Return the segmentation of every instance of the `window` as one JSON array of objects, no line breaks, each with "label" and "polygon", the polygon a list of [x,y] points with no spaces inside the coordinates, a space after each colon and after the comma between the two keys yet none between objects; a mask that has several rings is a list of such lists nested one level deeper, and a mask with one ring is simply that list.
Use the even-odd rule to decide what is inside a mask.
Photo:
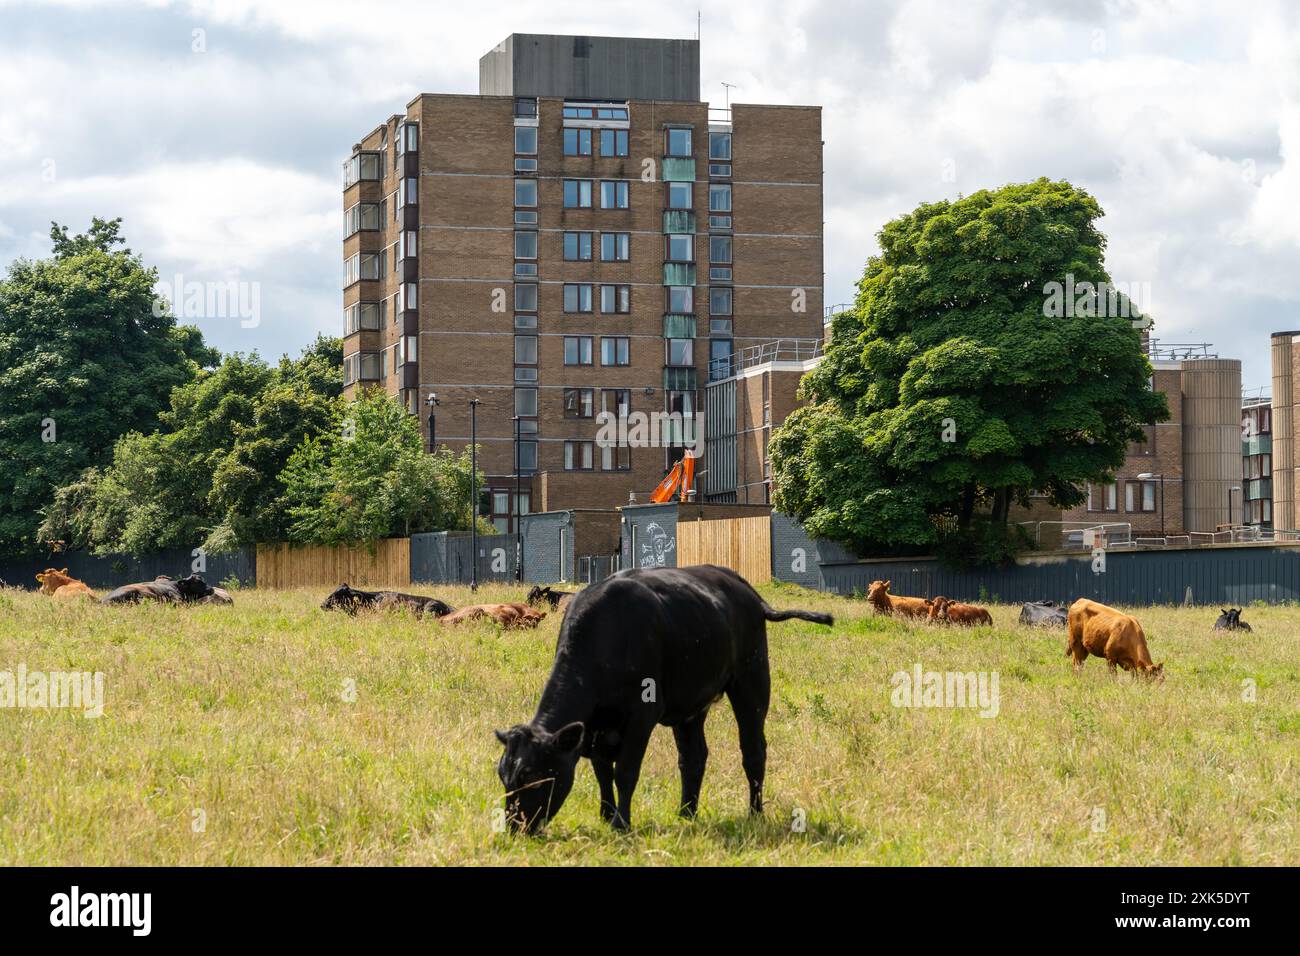
[{"label": "window", "polygon": [[601,450],[601,469],[605,471],[625,471],[631,469],[631,447],[624,445],[602,445]]},{"label": "window", "polygon": [[521,207],[536,207],[538,203],[537,194],[537,181],[532,179],[515,179],[514,184],[514,205]]},{"label": "window", "polygon": [[710,318],[709,327],[710,334],[719,335],[731,335],[733,328],[732,320],[728,318]]},{"label": "window", "polygon": [[537,259],[537,251],[538,233],[533,231],[522,231],[514,233],[514,255],[516,259]]},{"label": "window", "polygon": [[565,336],[564,341],[564,365],[592,365],[593,340],[591,336]]},{"label": "window", "polygon": [[1096,485],[1089,483],[1088,488],[1088,511],[1117,511],[1117,487],[1115,483]]},{"label": "window", "polygon": [[713,380],[728,377],[731,373],[731,362],[733,351],[733,341],[729,339],[710,339],[710,379]]},{"label": "window", "polygon": [[1155,512],[1157,508],[1157,481],[1133,481],[1125,481],[1125,511],[1130,512]]},{"label": "window", "polygon": [[593,290],[592,284],[564,284],[563,289],[563,299],[564,311],[568,313],[587,312],[592,312]]},{"label": "window", "polygon": [[601,337],[601,366],[626,366],[630,364],[630,337]]},{"label": "window", "polygon": [[516,154],[531,155],[537,155],[538,131],[536,126],[515,126],[514,131],[514,150]]},{"label": "window", "polygon": [[394,144],[398,155],[418,151],[418,124],[407,122],[400,125],[397,130],[397,136]]},{"label": "window", "polygon": [[579,104],[570,104],[566,103],[563,108],[563,118],[594,119],[628,120],[628,110],[626,106]]},{"label": "window", "polygon": [[379,180],[382,174],[381,153],[375,152],[364,152],[353,155],[343,164],[345,188],[358,181],[370,181]]},{"label": "window", "polygon": [[538,285],[531,283],[519,283],[514,285],[514,311],[519,312],[537,312]]},{"label": "window", "polygon": [[672,262],[683,262],[688,263],[694,261],[694,235],[669,235],[665,237],[666,243],[666,260]]},{"label": "window", "polygon": [[693,156],[692,143],[692,130],[688,128],[670,128],[665,131],[665,157],[689,157]]},{"label": "window", "polygon": [[538,338],[534,335],[514,335],[514,360],[516,364],[531,365],[537,364],[538,350]]},{"label": "window", "polygon": [[689,314],[694,312],[694,288],[690,286],[670,286],[666,288],[667,302],[666,312],[677,314]]},{"label": "window", "polygon": [[629,184],[625,181],[601,181],[601,209],[608,209],[617,208],[624,209],[629,208]]},{"label": "window", "polygon": [[357,203],[345,211],[345,238],[361,230],[378,230],[380,226],[379,204],[375,203]]},{"label": "window", "polygon": [[537,315],[532,315],[523,314],[514,316],[514,327],[517,329],[537,329]]},{"label": "window", "polygon": [[715,184],[709,185],[709,209],[711,213],[727,213],[732,211],[731,184]]},{"label": "window", "polygon": [[379,314],[380,304],[375,302],[361,302],[345,309],[345,335],[349,335],[361,330],[376,330],[380,329]]},{"label": "window", "polygon": [[711,236],[709,241],[710,255],[710,263],[727,264],[732,263],[732,236]]},{"label": "window", "polygon": [[591,130],[586,128],[564,128],[563,133],[563,155],[568,156],[591,155],[592,149],[592,139]]},{"label": "window", "polygon": [[568,208],[590,208],[592,204],[592,180],[564,180],[563,187],[563,207]]},{"label": "window", "polygon": [[563,391],[564,410],[564,417],[571,419],[577,418],[586,419],[594,417],[594,390],[590,388],[570,388]]},{"label": "window", "polygon": [[628,261],[630,257],[630,233],[601,233],[601,261]]},{"label": "window", "polygon": [[345,287],[361,280],[376,280],[380,278],[381,274],[380,258],[378,254],[366,253],[357,253],[345,261]]},{"label": "window", "polygon": [[689,210],[693,208],[693,184],[688,182],[669,182],[667,186],[667,208],[674,210]]},{"label": "window", "polygon": [[666,357],[665,364],[672,366],[690,366],[694,364],[693,349],[694,339],[666,339]]},{"label": "window", "polygon": [[517,416],[536,416],[538,412],[538,388],[514,388],[514,411]]},{"label": "window", "polygon": [[395,209],[402,208],[418,203],[418,179],[409,176],[401,181],[396,192]]},{"label": "window", "polygon": [[529,210],[515,209],[514,221],[516,225],[537,225],[538,221],[538,214],[536,210]]},{"label": "window", "polygon": [[344,361],[344,378],[346,385],[358,381],[373,381],[381,378],[382,354],[377,352],[362,352],[347,356]]},{"label": "window", "polygon": [[593,453],[594,443],[590,441],[564,441],[564,469],[568,471],[577,470],[591,470],[593,466]]},{"label": "window", "polygon": [[514,117],[537,117],[537,97],[516,97],[514,103]]},{"label": "window", "polygon": [[625,314],[630,312],[630,303],[631,285],[601,285],[601,312],[605,314]]},{"label": "window", "polygon": [[417,254],[417,232],[414,230],[407,230],[400,233],[397,245],[397,257],[404,258],[414,258]]},{"label": "window", "polygon": [[628,131],[617,129],[601,129],[600,134],[600,156],[605,157],[624,157],[628,155]]},{"label": "window", "polygon": [[563,258],[567,261],[587,261],[592,259],[592,232],[565,232],[563,236]]},{"label": "window", "polygon": [[630,412],[630,389],[603,389],[601,395],[601,411],[606,414],[621,418],[627,417]]},{"label": "window", "polygon": [[733,315],[733,291],[731,287],[714,286],[709,289],[710,301],[710,315]]},{"label": "window", "polygon": [[710,140],[709,159],[713,161],[730,162],[732,158],[731,147],[731,132],[710,132]]},{"label": "window", "polygon": [[522,441],[518,444],[519,464],[520,471],[535,471],[537,467],[538,457],[537,451],[538,447],[538,443],[534,441]]}]

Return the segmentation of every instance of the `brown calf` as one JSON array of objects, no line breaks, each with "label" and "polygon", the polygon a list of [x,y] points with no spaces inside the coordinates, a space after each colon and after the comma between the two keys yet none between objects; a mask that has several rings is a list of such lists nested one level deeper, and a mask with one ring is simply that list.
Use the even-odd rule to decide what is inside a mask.
[{"label": "brown calf", "polygon": [[911,618],[928,618],[930,614],[930,604],[922,598],[893,595],[889,593],[890,581],[878,581],[872,581],[867,593],[867,600],[875,609],[877,614],[894,615]]},{"label": "brown calf", "polygon": [[60,571],[50,568],[36,575],[36,579],[41,585],[40,592],[61,599],[89,597],[94,598],[94,593],[86,584],[68,575],[66,567]]},{"label": "brown calf", "polygon": [[991,613],[986,609],[975,605],[963,604],[940,596],[932,599],[930,603],[929,619],[933,622],[951,623],[965,626],[992,625]]},{"label": "brown calf", "polygon": [[1142,627],[1136,619],[1117,610],[1085,598],[1080,598],[1071,605],[1068,614],[1069,641],[1065,655],[1072,656],[1075,670],[1079,670],[1090,654],[1106,659],[1111,670],[1115,672],[1117,666],[1149,679],[1164,681],[1163,662],[1157,665],[1152,663]]}]

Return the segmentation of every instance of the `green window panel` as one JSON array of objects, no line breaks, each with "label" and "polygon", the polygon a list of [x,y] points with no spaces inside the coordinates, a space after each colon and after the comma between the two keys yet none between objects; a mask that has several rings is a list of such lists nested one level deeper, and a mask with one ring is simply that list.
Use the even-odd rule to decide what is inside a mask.
[{"label": "green window panel", "polygon": [[662,160],[662,179],[666,182],[694,182],[696,178],[695,173],[695,160],[691,158],[675,158],[669,157]]},{"label": "green window panel", "polygon": [[664,316],[663,327],[663,334],[665,338],[696,338],[696,316],[669,314]]}]

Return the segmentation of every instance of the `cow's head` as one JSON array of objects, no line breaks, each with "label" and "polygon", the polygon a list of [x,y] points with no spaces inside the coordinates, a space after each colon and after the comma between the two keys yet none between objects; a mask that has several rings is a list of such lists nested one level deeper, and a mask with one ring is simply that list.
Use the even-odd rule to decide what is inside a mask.
[{"label": "cow's head", "polygon": [[50,596],[61,586],[74,580],[68,576],[68,571],[66,567],[60,571],[52,568],[48,568],[35,576],[37,581],[41,584],[41,592]]},{"label": "cow's head", "polygon": [[947,621],[947,607],[951,602],[945,597],[941,596],[937,596],[932,599],[925,601],[929,607],[929,619],[933,621]]},{"label": "cow's head", "polygon": [[539,585],[534,585],[529,591],[525,602],[531,606],[536,606],[546,599],[548,589],[544,589]]},{"label": "cow's head", "polygon": [[888,596],[889,589],[891,582],[876,580],[871,583],[868,588],[867,597],[868,601],[874,601],[882,598]]},{"label": "cow's head", "polygon": [[330,594],[320,606],[325,610],[343,610],[350,613],[355,611],[360,595],[356,590],[351,588],[345,581]]},{"label": "cow's head", "polygon": [[512,830],[535,833],[558,812],[571,790],[585,726],[580,722],[573,722],[552,733],[529,724],[516,725],[507,731],[496,731],[496,737],[505,747],[498,764],[498,774],[505,788],[505,811],[507,821]]},{"label": "cow's head", "polygon": [[[200,600],[212,594],[214,589],[197,573],[192,573],[191,575],[173,582],[180,593],[183,600],[190,601]],[[162,576],[155,580],[163,580]]]}]

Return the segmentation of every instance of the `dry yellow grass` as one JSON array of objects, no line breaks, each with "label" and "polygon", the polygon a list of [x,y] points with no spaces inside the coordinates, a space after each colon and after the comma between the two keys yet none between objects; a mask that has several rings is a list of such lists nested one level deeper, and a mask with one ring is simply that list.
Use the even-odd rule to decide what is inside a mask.
[{"label": "dry yellow grass", "polygon": [[[710,759],[698,821],[678,820],[676,755],[669,731],[657,731],[645,763],[630,835],[615,835],[598,820],[595,780],[583,762],[573,794],[545,835],[534,840],[494,832],[494,810],[501,804],[493,729],[530,718],[549,669],[559,623],[551,616],[537,632],[502,632],[487,623],[446,630],[403,613],[354,618],[318,610],[323,592],[237,592],[235,607],[102,607],[0,591],[0,670],[85,670],[105,673],[105,715],[97,720],[58,710],[0,710],[0,864],[1300,864],[1300,608],[1248,608],[1254,635],[1215,635],[1213,609],[1144,609],[1138,613],[1169,679],[1157,687],[1111,677],[1096,658],[1076,678],[1064,655],[1065,633],[1020,628],[1013,608],[994,608],[995,628],[967,632],[877,619],[860,602],[771,585],[762,591],[773,605],[831,609],[839,618],[834,630],[796,622],[769,625],[773,679],[766,817],[749,819],[733,717],[724,699],[709,718]],[[926,670],[999,673],[1000,714],[986,720],[970,709],[899,709],[890,704],[890,676],[920,663]],[[465,588],[422,589],[457,604],[468,601]],[[519,598],[518,588],[482,588],[481,599]]]}]

